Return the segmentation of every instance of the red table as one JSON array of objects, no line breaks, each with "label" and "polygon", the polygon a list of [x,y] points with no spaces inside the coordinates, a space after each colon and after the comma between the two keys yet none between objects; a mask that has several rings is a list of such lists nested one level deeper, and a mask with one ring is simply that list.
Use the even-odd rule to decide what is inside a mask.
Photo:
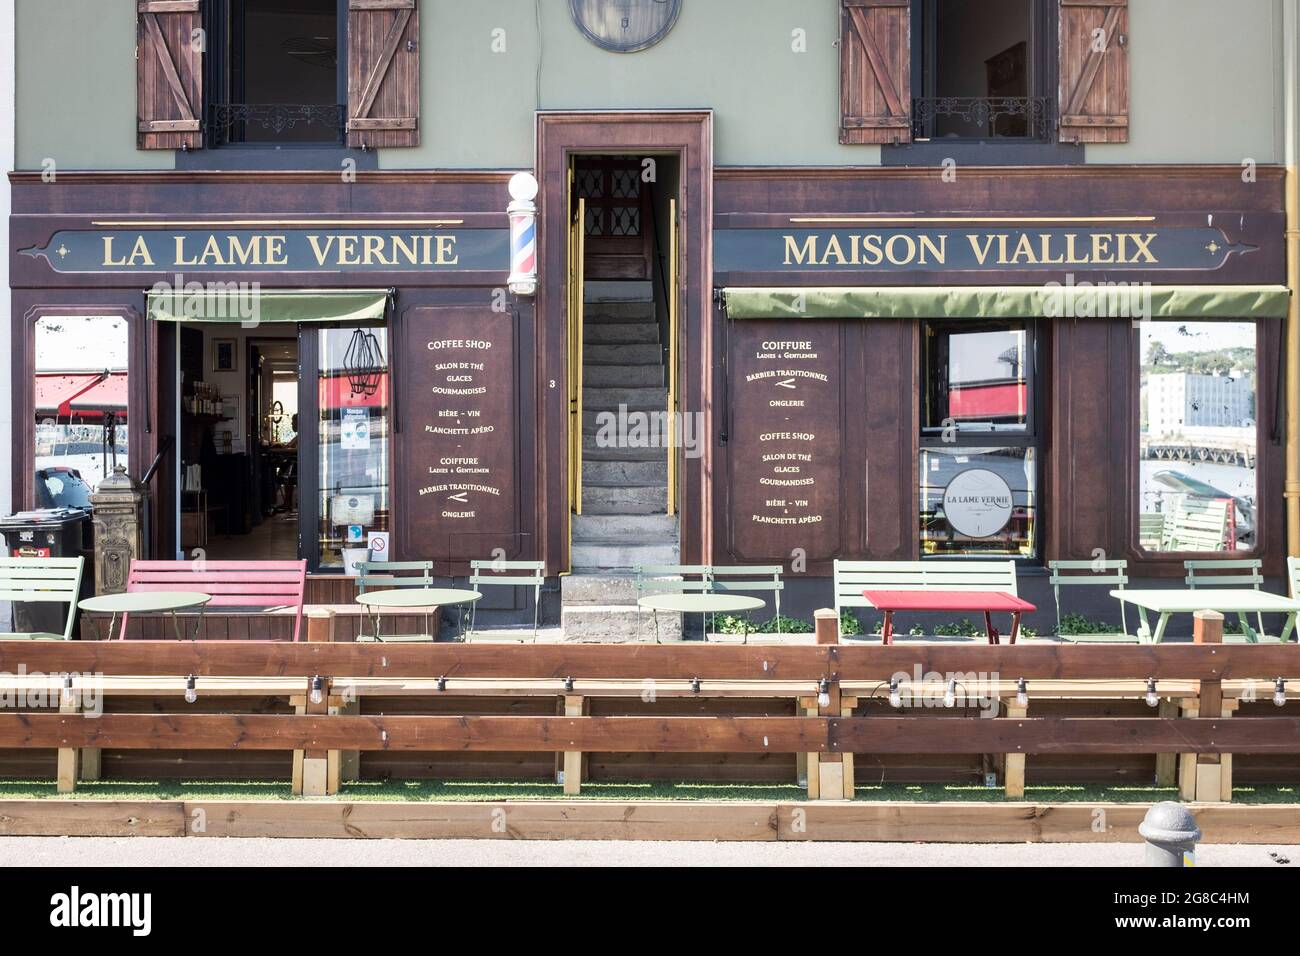
[{"label": "red table", "polygon": [[864,596],[875,608],[884,612],[883,644],[892,644],[892,615],[899,611],[924,612],[983,612],[989,644],[999,644],[999,633],[993,625],[991,615],[995,612],[1009,612],[1012,616],[1012,624],[1009,636],[1011,645],[1016,642],[1022,612],[1037,610],[1034,605],[1008,593],[996,591],[963,591],[930,589],[914,590],[871,590],[863,591]]}]

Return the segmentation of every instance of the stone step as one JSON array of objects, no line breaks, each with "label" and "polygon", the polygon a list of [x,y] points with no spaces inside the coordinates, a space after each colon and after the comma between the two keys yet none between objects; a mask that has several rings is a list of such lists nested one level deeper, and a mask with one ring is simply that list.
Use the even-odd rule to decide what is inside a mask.
[{"label": "stone step", "polygon": [[592,345],[584,346],[583,355],[583,362],[586,369],[602,365],[611,365],[623,367],[645,365],[662,367],[664,360],[662,346],[656,342],[652,344],[630,344]]},{"label": "stone step", "polygon": [[601,605],[590,604],[561,607],[561,625],[565,641],[576,643],[613,643],[661,641],[679,641],[682,636],[680,615],[669,613],[653,614],[628,605]]},{"label": "stone step", "polygon": [[582,477],[584,484],[609,485],[640,485],[663,484],[666,488],[667,478],[667,462],[665,453],[658,460],[636,461],[606,461],[584,458],[582,465]]},{"label": "stone step", "polygon": [[587,542],[579,543],[575,541],[572,547],[572,561],[575,572],[593,572],[606,573],[618,571],[630,573],[635,567],[678,564],[679,560],[679,550],[676,544],[659,544],[655,545],[628,543],[624,541]]},{"label": "stone step", "polygon": [[[564,607],[587,605],[635,605],[637,597],[634,577],[629,574],[605,574],[576,572],[560,577],[561,601]],[[575,516],[575,530],[577,520],[583,516]]]},{"label": "stone step", "polygon": [[584,328],[584,343],[592,345],[626,343],[643,344],[659,342],[659,327],[653,323],[637,322],[635,323],[621,323],[587,324]]},{"label": "stone step", "polygon": [[602,301],[585,303],[583,313],[584,323],[615,323],[657,321],[655,303],[651,301]]},{"label": "stone step", "polygon": [[677,516],[661,515],[597,515],[584,514],[572,516],[573,541],[625,541],[635,544],[655,545],[676,543],[678,535]]},{"label": "stone step", "polygon": [[593,388],[628,387],[662,387],[664,382],[664,371],[661,365],[653,364],[615,365],[596,364],[598,365],[585,364],[583,370],[583,385]]},{"label": "stone step", "polygon": [[584,482],[582,490],[582,509],[584,513],[598,515],[646,515],[666,513],[667,501],[667,485],[611,486],[595,485]]},{"label": "stone step", "polygon": [[[629,408],[626,412],[625,416],[621,416],[617,408],[595,408],[584,405],[582,426],[584,435],[595,435],[602,424],[609,422],[605,427],[617,430],[623,429],[627,430],[626,440],[646,441],[647,442],[658,441],[662,448],[666,450],[668,438],[667,433],[668,423],[665,417],[666,410],[663,405],[647,408]],[[657,416],[652,419],[639,420],[641,416]]]},{"label": "stone step", "polygon": [[584,283],[584,301],[589,302],[627,301],[634,300],[639,301],[652,299],[654,293],[652,283],[648,280],[591,280]]},{"label": "stone step", "polygon": [[667,389],[661,385],[654,386],[624,387],[583,387],[583,409],[602,410],[618,410],[622,405],[632,410],[667,410]]},{"label": "stone step", "polygon": [[589,461],[651,461],[666,460],[667,450],[662,447],[597,447],[595,429],[584,430],[582,457],[584,464]]}]

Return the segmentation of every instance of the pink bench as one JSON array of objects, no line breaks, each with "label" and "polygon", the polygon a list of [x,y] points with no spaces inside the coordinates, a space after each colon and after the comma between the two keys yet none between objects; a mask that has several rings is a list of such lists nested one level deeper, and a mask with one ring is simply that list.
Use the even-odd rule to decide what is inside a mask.
[{"label": "pink bench", "polygon": [[[291,608],[295,610],[294,641],[300,640],[305,587],[306,561],[198,561],[194,560],[138,561],[131,562],[127,587],[127,592],[193,591],[212,595],[207,608],[223,607],[256,610]],[[123,615],[120,636],[125,636],[129,616]]]}]

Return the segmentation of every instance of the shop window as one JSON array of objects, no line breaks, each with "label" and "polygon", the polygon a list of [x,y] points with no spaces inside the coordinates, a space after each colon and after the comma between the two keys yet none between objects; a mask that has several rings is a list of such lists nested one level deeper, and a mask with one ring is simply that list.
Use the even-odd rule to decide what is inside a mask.
[{"label": "shop window", "polygon": [[1037,557],[1037,521],[1039,493],[1037,417],[1034,413],[1035,387],[1035,340],[1031,323],[1020,321],[992,323],[973,321],[927,322],[923,327],[921,443],[919,467],[920,535],[922,555],[1000,555],[1029,559]]},{"label": "shop window", "polygon": [[209,43],[207,124],[209,145],[248,144],[342,145],[346,122],[346,80],[340,39],[346,30],[346,5],[336,0],[214,0],[207,15]]},{"label": "shop window", "polygon": [[1248,322],[1142,322],[1139,327],[1140,392],[1138,541],[1142,549],[1153,552],[1206,552],[1249,551],[1255,547],[1257,520],[1257,357],[1255,324]]},{"label": "shop window", "polygon": [[128,465],[128,326],[125,318],[118,316],[79,316],[57,315],[37,318],[34,331],[35,407],[35,503],[37,507],[89,507],[89,494],[116,464]]},{"label": "shop window", "polygon": [[[366,559],[368,546],[378,534],[382,543],[391,529],[389,463],[390,389],[387,334],[383,327],[325,328],[319,332],[317,383],[318,390],[319,534],[319,566],[342,569],[352,562]],[[387,551],[383,545],[373,550],[377,560]]]}]

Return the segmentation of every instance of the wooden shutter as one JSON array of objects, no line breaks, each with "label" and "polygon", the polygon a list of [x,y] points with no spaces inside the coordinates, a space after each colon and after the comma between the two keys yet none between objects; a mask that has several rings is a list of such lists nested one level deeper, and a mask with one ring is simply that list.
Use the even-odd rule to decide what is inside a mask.
[{"label": "wooden shutter", "polygon": [[138,148],[145,149],[201,148],[202,144],[202,84],[203,64],[202,13],[200,0],[137,0],[137,114]]},{"label": "wooden shutter", "polygon": [[1065,142],[1126,142],[1128,138],[1129,74],[1128,53],[1128,0],[1060,0],[1059,100],[1060,120],[1060,139]]},{"label": "wooden shutter", "polygon": [[392,147],[415,146],[419,144],[419,88],[420,80],[418,0],[348,0],[348,111],[347,144],[352,147]]},{"label": "wooden shutter", "polygon": [[840,142],[846,144],[882,143],[886,144],[910,142],[912,137],[910,0],[841,0],[840,62],[841,66],[841,119]]}]

